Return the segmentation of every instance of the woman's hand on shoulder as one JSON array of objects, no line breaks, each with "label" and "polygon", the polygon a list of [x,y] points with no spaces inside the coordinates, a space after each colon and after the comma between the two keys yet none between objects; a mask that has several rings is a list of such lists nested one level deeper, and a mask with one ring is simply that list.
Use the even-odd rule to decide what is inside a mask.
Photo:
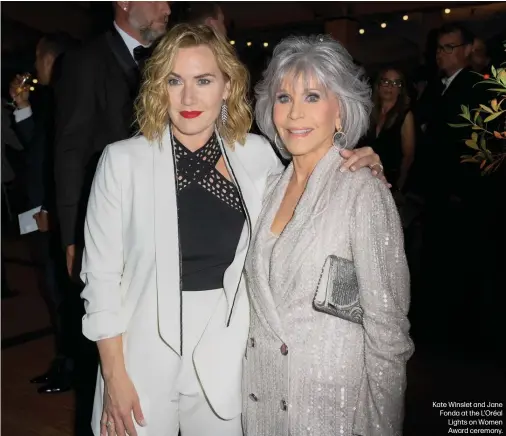
[{"label": "woman's hand on shoulder", "polygon": [[344,149],[340,151],[341,155],[345,160],[340,167],[341,172],[349,171],[353,172],[365,167],[371,168],[372,175],[383,181],[390,189],[391,186],[384,175],[383,168],[379,155],[370,147],[363,147],[352,150]]},{"label": "woman's hand on shoulder", "polygon": [[137,392],[128,374],[125,371],[110,377],[104,381],[104,394],[103,409],[100,432],[101,436],[138,436],[134,425],[133,418],[141,427],[146,425]]}]

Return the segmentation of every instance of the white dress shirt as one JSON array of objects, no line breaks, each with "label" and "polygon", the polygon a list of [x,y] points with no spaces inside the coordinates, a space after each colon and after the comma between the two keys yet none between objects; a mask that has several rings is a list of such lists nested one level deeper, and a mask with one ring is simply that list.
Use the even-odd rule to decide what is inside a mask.
[{"label": "white dress shirt", "polygon": [[13,112],[16,124],[17,123],[19,123],[32,116],[32,111],[31,106],[30,106],[20,109],[15,109]]},{"label": "white dress shirt", "polygon": [[443,96],[451,84],[452,82],[463,69],[462,67],[461,69],[457,70],[453,75],[447,78],[443,78],[442,81],[442,82],[445,86],[445,88],[442,93]]}]

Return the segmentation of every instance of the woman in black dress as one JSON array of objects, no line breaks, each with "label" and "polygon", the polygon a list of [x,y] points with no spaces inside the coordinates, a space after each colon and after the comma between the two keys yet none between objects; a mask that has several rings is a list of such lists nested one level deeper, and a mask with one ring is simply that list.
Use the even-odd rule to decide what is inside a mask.
[{"label": "woman in black dress", "polygon": [[373,93],[374,107],[371,116],[370,130],[367,136],[367,142],[380,157],[383,163],[386,177],[392,183],[394,192],[402,192],[411,166],[414,160],[415,148],[415,126],[413,114],[409,107],[409,99],[404,75],[398,70],[391,67],[380,72],[374,86]]}]

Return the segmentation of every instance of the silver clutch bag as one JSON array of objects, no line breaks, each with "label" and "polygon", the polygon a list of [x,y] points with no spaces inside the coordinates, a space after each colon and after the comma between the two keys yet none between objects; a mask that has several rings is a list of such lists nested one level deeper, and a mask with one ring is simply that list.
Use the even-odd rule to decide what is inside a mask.
[{"label": "silver clutch bag", "polygon": [[313,306],[315,310],[347,320],[361,325],[363,321],[363,310],[359,303],[359,286],[353,261],[348,260],[334,255],[329,255],[326,259],[324,264],[313,301]]}]

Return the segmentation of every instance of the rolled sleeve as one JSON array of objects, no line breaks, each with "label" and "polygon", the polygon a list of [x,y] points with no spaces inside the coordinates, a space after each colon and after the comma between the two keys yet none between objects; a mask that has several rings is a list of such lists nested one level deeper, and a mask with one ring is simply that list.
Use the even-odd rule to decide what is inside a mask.
[{"label": "rolled sleeve", "polygon": [[392,436],[401,434],[402,430],[404,410],[404,396],[406,385],[406,364],[413,352],[413,344],[409,336],[410,325],[407,317],[410,300],[409,272],[405,255],[402,229],[396,207],[390,192],[379,180],[367,179],[357,196],[351,230],[353,255],[355,262],[360,289],[360,300],[364,313],[363,323],[365,332],[364,344],[365,366],[365,373],[361,383],[359,401],[355,418],[353,434],[367,436]]},{"label": "rolled sleeve", "polygon": [[88,204],[84,233],[85,239],[81,276],[85,286],[81,296],[85,301],[86,314],[83,318],[83,334],[92,341],[96,341],[121,335],[126,330],[121,284],[124,265],[123,251],[121,194],[122,190],[120,173],[121,163],[121,156],[108,146],[104,151],[99,162],[93,182]]}]

